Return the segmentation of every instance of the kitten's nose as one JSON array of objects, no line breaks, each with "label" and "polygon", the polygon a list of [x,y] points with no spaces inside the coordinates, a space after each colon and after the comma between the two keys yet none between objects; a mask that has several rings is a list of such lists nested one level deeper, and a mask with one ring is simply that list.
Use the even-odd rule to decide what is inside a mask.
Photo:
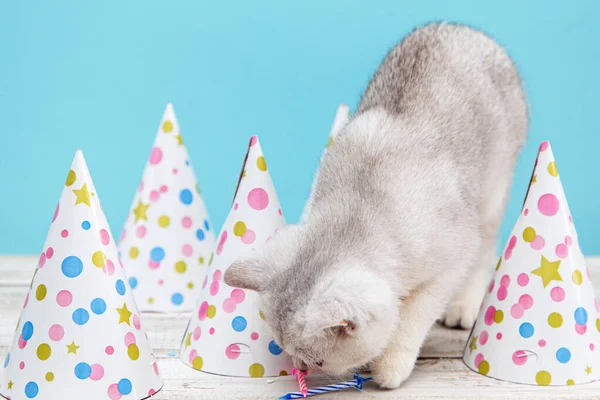
[{"label": "kitten's nose", "polygon": [[301,359],[294,357],[293,360],[294,365],[297,369],[301,371],[305,371],[308,370],[308,367]]}]

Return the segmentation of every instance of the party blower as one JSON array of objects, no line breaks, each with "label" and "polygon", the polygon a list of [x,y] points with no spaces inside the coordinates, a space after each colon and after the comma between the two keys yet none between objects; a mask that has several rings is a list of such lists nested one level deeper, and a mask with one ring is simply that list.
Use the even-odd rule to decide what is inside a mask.
[{"label": "party blower", "polygon": [[186,147],[183,142],[177,119],[172,104],[167,104],[140,184],[132,205],[119,245],[119,249],[129,278],[129,282],[141,311],[160,312],[174,312],[191,311],[200,292],[208,258],[215,245],[215,237],[197,182]]},{"label": "party blower", "polygon": [[0,394],[5,398],[15,400],[38,399],[51,400],[95,400],[144,399],[156,393],[163,385],[154,356],[146,337],[135,301],[126,283],[126,279],[112,235],[81,151],[77,151],[58,204],[17,326],[14,339],[1,371]]},{"label": "party blower", "polygon": [[244,162],[231,210],[221,230],[216,248],[208,263],[209,267],[201,295],[193,312],[181,345],[180,358],[186,364],[198,370],[222,375],[246,377],[256,377],[286,375],[292,371],[292,361],[276,343],[270,334],[260,308],[260,301],[257,293],[228,286],[223,280],[223,276],[228,267],[242,255],[265,243],[286,224],[258,138],[253,136]]},{"label": "party blower", "polygon": [[579,247],[578,238],[558,172],[557,166],[549,143],[544,141],[540,147],[536,164],[522,211],[498,265],[464,352],[463,360],[467,366],[483,375],[510,382],[537,385],[568,385],[588,383],[600,379],[600,330],[599,307],[584,257]]}]

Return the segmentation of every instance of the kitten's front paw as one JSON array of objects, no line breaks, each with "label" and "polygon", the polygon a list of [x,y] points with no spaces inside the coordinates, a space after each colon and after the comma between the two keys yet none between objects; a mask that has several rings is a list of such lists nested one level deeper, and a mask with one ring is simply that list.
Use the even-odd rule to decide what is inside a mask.
[{"label": "kitten's front paw", "polygon": [[382,388],[387,389],[397,389],[408,378],[412,371],[416,361],[416,357],[400,352],[390,352],[383,355],[372,363],[372,370],[375,382]]}]

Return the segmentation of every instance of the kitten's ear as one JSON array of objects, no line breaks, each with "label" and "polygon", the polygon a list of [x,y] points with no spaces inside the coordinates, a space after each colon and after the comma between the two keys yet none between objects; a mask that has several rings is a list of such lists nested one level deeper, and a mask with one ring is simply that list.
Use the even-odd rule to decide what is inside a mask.
[{"label": "kitten's ear", "polygon": [[226,271],[224,275],[224,282],[230,286],[259,292],[263,290],[268,279],[268,268],[265,264],[263,258],[257,255],[249,255],[234,262]]},{"label": "kitten's ear", "polygon": [[291,255],[294,254],[297,244],[297,236],[298,228],[292,225],[289,225],[284,228],[268,243],[255,249],[233,263],[226,271],[224,275],[224,280],[228,285],[259,292],[264,291],[274,275],[282,269],[288,266]]},{"label": "kitten's ear", "polygon": [[356,335],[358,328],[357,322],[351,319],[337,319],[333,317],[330,318],[327,314],[326,305],[324,305],[325,310],[321,310],[320,318],[311,319],[305,327],[304,334],[312,336],[313,335],[334,335],[340,337],[346,337]]},{"label": "kitten's ear", "polygon": [[351,336],[355,334],[357,327],[356,323],[350,320],[343,320],[338,323],[329,327],[325,329],[330,331],[334,334],[338,336]]}]

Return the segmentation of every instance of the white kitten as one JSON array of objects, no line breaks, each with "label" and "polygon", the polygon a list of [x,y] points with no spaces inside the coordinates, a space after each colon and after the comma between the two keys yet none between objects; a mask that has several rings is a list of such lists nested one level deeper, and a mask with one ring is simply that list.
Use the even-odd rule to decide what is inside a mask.
[{"label": "white kitten", "polygon": [[225,281],[230,285],[258,291],[265,302],[264,312],[279,344],[293,357],[298,367],[336,375],[371,363],[376,380],[383,388],[396,388],[410,375],[427,331],[443,314],[446,325],[471,328],[487,283],[487,272],[494,263],[496,237],[505,206],[516,160],[526,138],[528,116],[521,83],[513,63],[499,45],[485,35],[467,27],[447,24],[431,24],[413,32],[390,52],[371,81],[352,120],[342,130],[322,160],[305,224],[287,227],[269,243],[233,265],[225,272]]}]

